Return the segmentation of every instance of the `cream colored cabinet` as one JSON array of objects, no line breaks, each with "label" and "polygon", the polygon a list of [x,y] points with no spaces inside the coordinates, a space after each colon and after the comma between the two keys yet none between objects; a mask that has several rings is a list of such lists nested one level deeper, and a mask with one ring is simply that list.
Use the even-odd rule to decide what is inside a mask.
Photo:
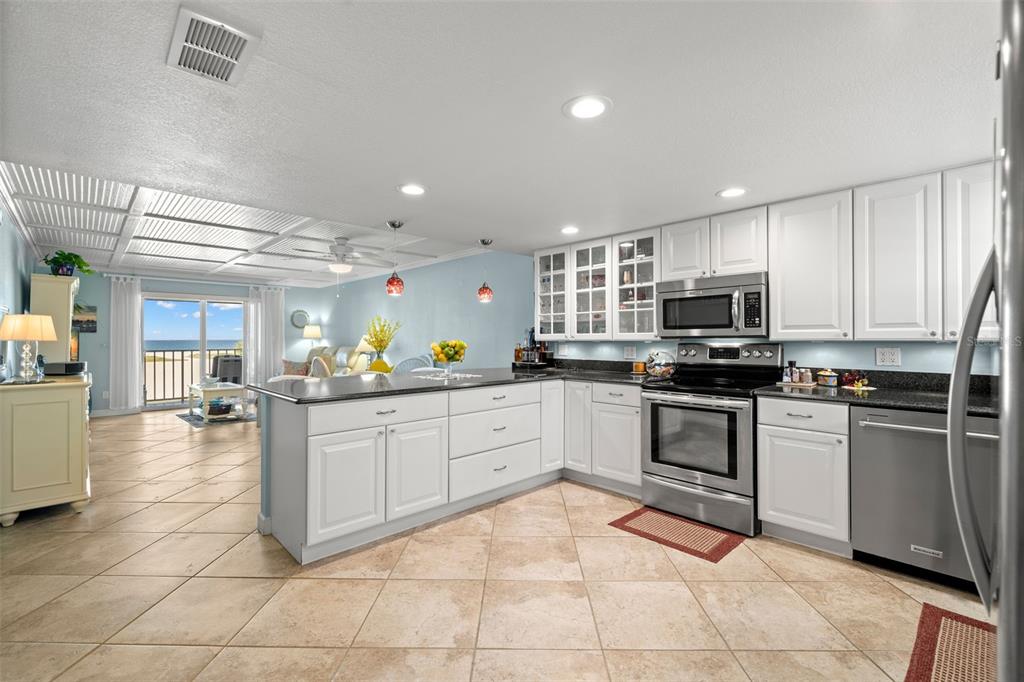
[{"label": "cream colored cabinet", "polygon": [[775,340],[850,340],[853,335],[853,282],[852,191],[842,191],[771,205],[768,210],[769,318],[770,337]]},{"label": "cream colored cabinet", "polygon": [[87,411],[89,382],[80,376],[47,383],[22,385],[12,384],[0,386],[0,525],[9,526],[14,523],[21,511],[70,502],[74,511],[80,511],[87,504],[90,493],[88,470],[88,416]]},{"label": "cream colored cabinet", "polygon": [[541,458],[540,467],[541,471],[555,471],[564,468],[565,400],[564,384],[562,380],[546,381],[541,384]]},{"label": "cream colored cabinet", "polygon": [[71,325],[75,296],[79,287],[78,277],[69,277],[40,274],[32,274],[30,313],[35,314],[51,315],[58,340],[51,342],[39,342],[38,353],[43,355],[48,362],[59,362],[71,360]]},{"label": "cream colored cabinet", "polygon": [[386,462],[386,517],[388,521],[448,503],[449,497],[448,436],[449,418],[436,419],[395,425],[388,428]]},{"label": "cream colored cabinet", "polygon": [[[977,278],[988,254],[993,247],[995,226],[997,222],[993,167],[989,162],[947,171],[943,175],[945,270],[945,299],[944,338],[956,341]],[[979,340],[992,341],[999,339],[999,330],[994,301],[990,299],[978,336]]]},{"label": "cream colored cabinet", "polygon": [[613,338],[610,323],[611,300],[609,271],[612,266],[611,250],[612,246],[612,239],[600,239],[592,241],[576,244],[571,247],[570,259],[571,263],[573,302],[569,336],[577,340],[605,340]]},{"label": "cream colored cabinet", "polygon": [[857,188],[854,192],[854,303],[855,337],[859,340],[939,340],[942,336],[943,289],[942,272],[941,174],[935,173]]},{"label": "cream colored cabinet", "polygon": [[768,269],[767,207],[762,206],[713,216],[710,219],[710,259],[711,275],[716,276],[730,275],[764,271]]},{"label": "cream colored cabinet", "polygon": [[569,251],[565,246],[536,252],[534,269],[535,273],[535,337],[540,340],[560,340],[568,338],[571,278]]},{"label": "cream colored cabinet", "polygon": [[612,239],[613,273],[615,284],[612,290],[614,300],[612,308],[613,338],[618,339],[655,339],[657,333],[655,321],[655,283],[660,280],[660,229],[651,229],[616,237]]},{"label": "cream colored cabinet", "polygon": [[623,405],[593,402],[592,407],[591,429],[593,474],[602,477],[635,485],[641,485],[641,421],[640,408]]},{"label": "cream colored cabinet", "polygon": [[709,276],[710,272],[710,221],[707,217],[668,225],[661,227],[661,281],[699,278]]},{"label": "cream colored cabinet", "polygon": [[385,508],[386,426],[308,437],[307,468],[307,544],[311,545],[385,522]]},{"label": "cream colored cabinet", "polygon": [[565,468],[588,474],[592,473],[591,427],[592,389],[590,382],[565,381]]}]

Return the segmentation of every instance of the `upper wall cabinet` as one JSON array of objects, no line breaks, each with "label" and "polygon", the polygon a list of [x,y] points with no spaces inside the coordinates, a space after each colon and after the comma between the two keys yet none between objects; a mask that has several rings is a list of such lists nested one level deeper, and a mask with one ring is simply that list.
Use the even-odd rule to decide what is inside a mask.
[{"label": "upper wall cabinet", "polygon": [[542,340],[562,340],[568,338],[568,317],[570,275],[569,266],[569,248],[564,247],[535,252],[535,277],[534,289],[536,293],[535,316],[535,330],[536,338]]},{"label": "upper wall cabinet", "polygon": [[852,191],[843,191],[772,205],[768,208],[769,262],[769,314],[770,338],[778,340],[848,340],[853,336],[853,284]]},{"label": "upper wall cabinet", "polygon": [[655,310],[655,284],[660,278],[660,261],[658,251],[660,244],[659,229],[652,229],[612,238],[614,285],[613,291],[614,301],[612,312],[614,339],[656,339]]},{"label": "upper wall cabinet", "polygon": [[665,281],[697,278],[709,276],[710,270],[710,221],[707,217],[665,226],[661,228],[661,270],[660,279]]},{"label": "upper wall cabinet", "polygon": [[612,265],[611,261],[612,239],[601,239],[570,246],[572,285],[574,294],[570,328],[571,338],[579,340],[605,340],[613,337],[609,322],[610,312],[609,270]]},{"label": "upper wall cabinet", "polygon": [[889,339],[922,340],[942,338],[942,259],[941,174],[936,173],[862,187],[854,190],[855,336],[862,340],[880,340]]},{"label": "upper wall cabinet", "polygon": [[720,276],[764,271],[768,269],[767,236],[767,207],[762,206],[710,217],[710,259],[711,275]]},{"label": "upper wall cabinet", "polygon": [[[977,277],[994,242],[995,216],[995,194],[993,165],[984,163],[945,172],[943,178],[945,266],[945,325],[944,338],[956,341]],[[999,331],[994,302],[990,299],[978,337],[982,340],[998,340]]]}]

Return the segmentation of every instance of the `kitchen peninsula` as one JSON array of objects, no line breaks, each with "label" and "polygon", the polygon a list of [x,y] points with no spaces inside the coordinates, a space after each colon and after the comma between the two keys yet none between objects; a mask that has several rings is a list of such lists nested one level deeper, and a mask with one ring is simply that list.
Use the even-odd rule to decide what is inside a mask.
[{"label": "kitchen peninsula", "polygon": [[[572,370],[520,373],[505,369],[472,369],[445,380],[440,374],[418,373],[399,375],[375,374],[283,381],[247,386],[260,395],[263,484],[259,525],[261,533],[271,534],[302,564],[558,479],[562,475],[638,497],[640,477],[640,379],[623,372]],[[591,420],[591,400],[604,417]],[[565,459],[567,448],[576,454],[577,462]],[[580,400],[566,400],[567,393],[580,395]]]}]

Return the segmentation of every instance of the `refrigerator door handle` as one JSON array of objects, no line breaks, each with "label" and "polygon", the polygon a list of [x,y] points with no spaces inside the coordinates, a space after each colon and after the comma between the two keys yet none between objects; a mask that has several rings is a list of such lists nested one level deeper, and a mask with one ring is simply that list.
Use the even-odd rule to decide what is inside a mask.
[{"label": "refrigerator door handle", "polygon": [[995,584],[993,578],[994,557],[987,551],[973,501],[968,479],[967,460],[967,413],[971,366],[977,337],[989,298],[995,289],[996,258],[994,249],[989,252],[972,294],[960,332],[950,384],[949,398],[947,451],[953,502],[960,533],[970,568],[982,601],[990,613],[993,604]]}]

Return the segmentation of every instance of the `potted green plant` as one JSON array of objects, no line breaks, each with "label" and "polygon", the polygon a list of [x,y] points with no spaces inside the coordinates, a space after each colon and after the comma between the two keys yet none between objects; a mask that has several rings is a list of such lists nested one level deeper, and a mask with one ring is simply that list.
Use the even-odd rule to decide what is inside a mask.
[{"label": "potted green plant", "polygon": [[82,274],[93,274],[94,272],[89,265],[82,257],[75,253],[58,250],[51,256],[48,254],[42,261],[49,266],[52,274],[58,276],[72,276],[77,268]]}]

